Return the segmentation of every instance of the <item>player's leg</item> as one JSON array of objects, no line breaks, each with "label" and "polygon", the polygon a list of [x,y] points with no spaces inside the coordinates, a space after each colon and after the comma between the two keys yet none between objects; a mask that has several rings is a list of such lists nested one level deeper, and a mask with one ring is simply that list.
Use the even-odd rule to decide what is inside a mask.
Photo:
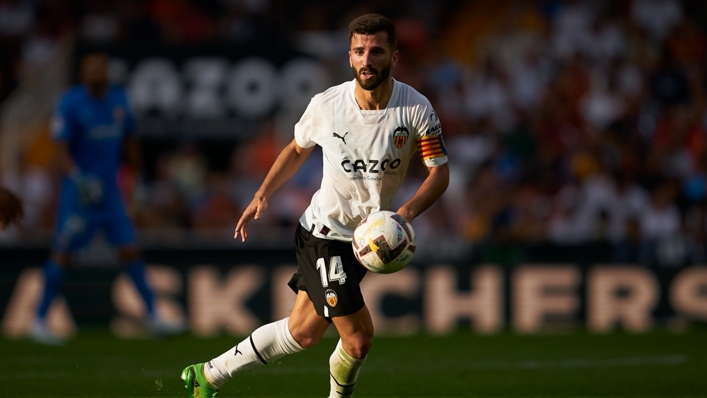
[{"label": "player's leg", "polygon": [[110,195],[106,195],[106,208],[104,215],[105,219],[102,225],[105,231],[107,240],[110,244],[118,248],[118,253],[120,265],[132,281],[144,305],[148,325],[154,335],[159,336],[170,335],[180,333],[184,330],[183,322],[169,323],[162,319],[155,307],[155,295],[146,277],[146,265],[137,244],[133,226],[125,211],[117,190]]},{"label": "player's leg", "polygon": [[290,317],[262,326],[254,331],[251,335],[223,354],[207,362],[204,367],[204,374],[209,383],[218,388],[235,375],[271,363],[284,356],[302,351],[317,344],[329,326],[329,322],[325,318],[318,316],[306,292],[300,291],[298,295]]},{"label": "player's leg", "polygon": [[218,357],[204,363],[189,366],[183,370],[181,377],[184,382],[190,397],[213,397],[225,383],[235,375],[271,363],[285,355],[297,353],[316,344],[329,326],[329,321],[317,315],[307,293],[300,290],[290,317],[263,326],[257,329],[248,337]]},{"label": "player's leg", "polygon": [[310,348],[316,345],[320,341],[330,324],[328,320],[318,315],[311,300],[306,291],[298,290],[295,304],[289,318],[289,330],[295,340],[304,348]]},{"label": "player's leg", "polygon": [[154,302],[154,294],[147,280],[146,273],[146,266],[139,249],[131,245],[129,246],[122,246],[118,248],[118,253],[120,265],[132,281],[138,292],[143,302],[148,318],[152,319],[155,315]]},{"label": "player's leg", "polygon": [[47,325],[47,316],[52,303],[61,290],[65,273],[65,269],[68,263],[68,255],[57,252],[52,252],[45,264],[43,268],[43,285],[42,294],[36,312],[31,331],[31,336],[35,341],[46,344],[55,345],[63,343],[63,339],[51,332]]},{"label": "player's leg", "polygon": [[133,246],[124,246],[118,249],[121,266],[130,278],[139,294],[144,304],[146,312],[146,323],[151,333],[156,337],[163,337],[183,333],[186,327],[183,319],[175,320],[167,320],[162,317],[156,307],[156,300],[152,289],[147,280],[146,269],[146,265],[139,250]]},{"label": "player's leg", "polygon": [[107,195],[106,202],[105,221],[103,225],[106,235],[107,241],[113,246],[118,248],[118,252],[120,265],[128,275],[136,288],[144,304],[148,319],[154,319],[155,315],[154,304],[154,295],[150,286],[147,281],[145,269],[146,267],[137,245],[135,233],[132,224],[125,211],[122,201],[119,200],[119,194],[117,190],[111,195]]},{"label": "player's leg", "polygon": [[54,300],[60,293],[66,269],[69,263],[71,254],[83,247],[89,242],[95,233],[96,226],[81,206],[75,190],[71,184],[65,182],[62,188],[57,214],[56,231],[53,239],[51,253],[43,268],[44,277],[42,294],[36,312],[30,336],[36,341],[48,344],[60,344],[63,340],[51,332],[46,323],[48,313]]},{"label": "player's leg", "polygon": [[373,324],[360,289],[360,283],[366,273],[366,269],[362,267],[354,255],[350,243],[318,238],[303,228],[299,228],[296,243],[299,272],[293,280],[298,288],[306,289],[318,315],[331,318],[336,327],[341,339],[330,359],[330,397],[350,397],[353,393],[359,371],[371,346],[373,333]]},{"label": "player's leg", "polygon": [[331,318],[340,336],[340,340],[330,358],[330,398],[344,398],[351,397],[354,391],[359,372],[364,363],[372,344],[374,329],[369,310],[364,306],[361,310],[349,315]]},{"label": "player's leg", "polygon": [[37,311],[37,319],[43,322],[45,321],[50,307],[54,299],[58,294],[64,279],[65,269],[68,263],[68,255],[57,252],[52,252],[46,262],[43,269],[44,273],[44,281],[42,295]]}]

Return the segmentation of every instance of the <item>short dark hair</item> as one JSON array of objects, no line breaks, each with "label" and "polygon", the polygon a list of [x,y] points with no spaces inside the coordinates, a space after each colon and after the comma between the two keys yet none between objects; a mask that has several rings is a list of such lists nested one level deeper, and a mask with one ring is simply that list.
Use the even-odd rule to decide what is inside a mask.
[{"label": "short dark hair", "polygon": [[394,24],[390,19],[380,14],[370,13],[358,17],[351,22],[349,26],[349,42],[350,44],[354,34],[358,34],[371,35],[382,31],[387,33],[387,43],[391,46],[391,50],[395,50],[397,45],[397,37]]}]

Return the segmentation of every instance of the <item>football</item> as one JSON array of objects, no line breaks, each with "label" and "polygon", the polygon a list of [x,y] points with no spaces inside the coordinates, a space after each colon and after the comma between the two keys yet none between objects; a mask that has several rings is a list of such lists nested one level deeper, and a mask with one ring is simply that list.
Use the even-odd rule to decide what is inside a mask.
[{"label": "football", "polygon": [[411,224],[397,213],[390,211],[379,211],[370,214],[358,224],[354,231],[352,242],[353,250],[357,259],[364,267],[373,272],[384,274],[394,273],[405,267],[412,259],[416,249],[415,234]]}]

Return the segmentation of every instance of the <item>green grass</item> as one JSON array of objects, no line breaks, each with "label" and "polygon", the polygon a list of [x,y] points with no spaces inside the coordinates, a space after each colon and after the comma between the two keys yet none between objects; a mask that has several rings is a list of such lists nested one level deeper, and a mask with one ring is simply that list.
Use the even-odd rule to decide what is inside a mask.
[{"label": "green grass", "polygon": [[[360,375],[355,397],[707,397],[707,332],[694,331],[683,335],[656,333],[645,335],[591,335],[580,332],[566,335],[520,336],[506,333],[490,336],[461,333],[446,337],[419,336],[400,338],[377,337],[372,351]],[[28,341],[0,340],[0,397],[185,397],[179,374],[186,365],[212,358],[238,343],[231,337],[200,339],[186,335],[166,340],[120,340],[102,331],[83,331],[65,347],[44,347]],[[237,377],[222,389],[222,397],[326,397],[328,393],[328,357],[336,342],[333,338],[325,338],[319,345],[306,352],[284,358],[277,363]]]}]

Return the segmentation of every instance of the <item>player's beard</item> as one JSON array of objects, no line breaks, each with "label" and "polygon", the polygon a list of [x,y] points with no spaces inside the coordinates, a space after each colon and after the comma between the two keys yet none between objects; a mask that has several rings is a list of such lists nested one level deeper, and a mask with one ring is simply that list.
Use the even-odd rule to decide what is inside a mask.
[{"label": "player's beard", "polygon": [[[361,87],[365,90],[371,91],[377,88],[382,83],[387,80],[390,75],[391,67],[391,61],[389,64],[379,72],[379,71],[374,68],[370,67],[362,67],[357,71],[352,65],[351,68],[354,76]],[[362,72],[369,71],[375,73],[376,78],[365,81],[361,78]]]}]

